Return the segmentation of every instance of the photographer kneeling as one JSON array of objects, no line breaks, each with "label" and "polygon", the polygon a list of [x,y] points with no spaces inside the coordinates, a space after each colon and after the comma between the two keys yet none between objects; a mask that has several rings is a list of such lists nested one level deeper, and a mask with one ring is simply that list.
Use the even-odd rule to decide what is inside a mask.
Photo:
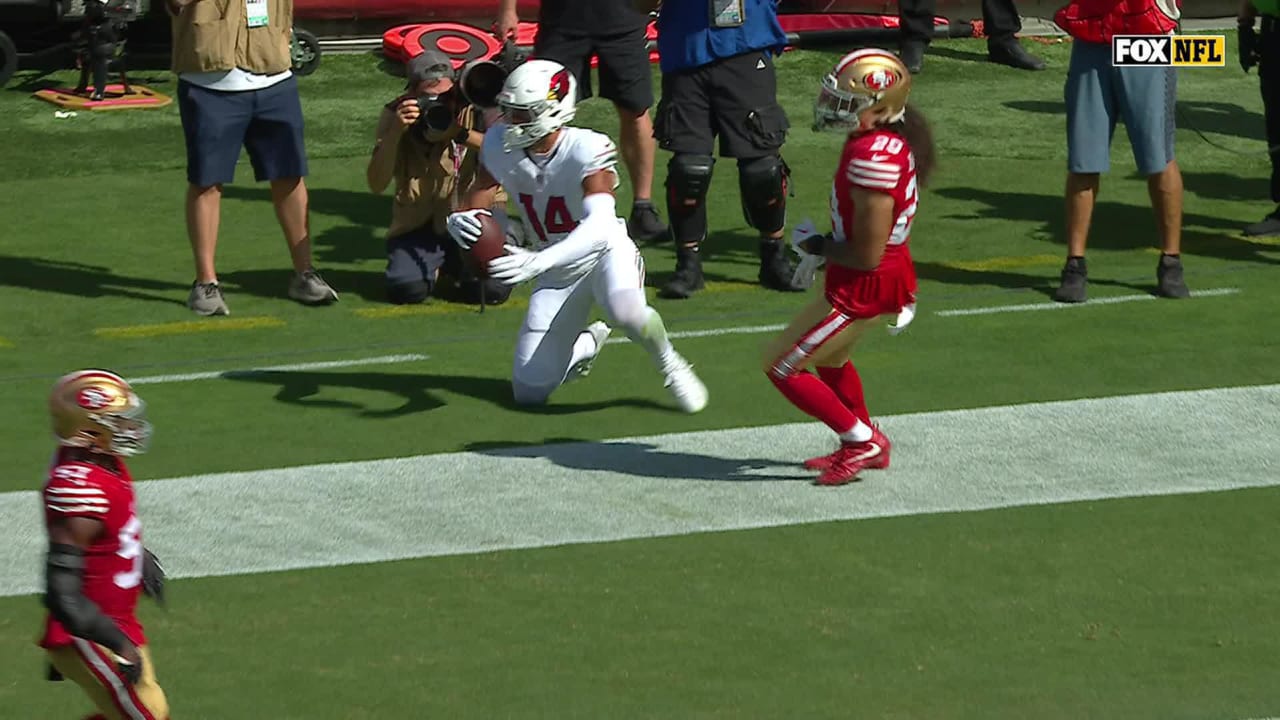
[{"label": "photographer kneeling", "polygon": [[[480,111],[468,104],[455,84],[452,64],[445,54],[429,50],[411,59],[406,67],[408,80],[407,93],[389,104],[381,112],[374,151],[367,170],[368,186],[379,195],[394,180],[395,194],[387,240],[388,262],[386,272],[388,299],[394,304],[422,303],[435,292],[441,271],[454,279],[461,300],[470,303],[502,304],[509,296],[512,288],[496,281],[479,280],[446,230],[446,220],[462,191],[469,186],[477,168],[484,129]],[[495,217],[505,223],[505,197],[500,197],[492,210]]]}]

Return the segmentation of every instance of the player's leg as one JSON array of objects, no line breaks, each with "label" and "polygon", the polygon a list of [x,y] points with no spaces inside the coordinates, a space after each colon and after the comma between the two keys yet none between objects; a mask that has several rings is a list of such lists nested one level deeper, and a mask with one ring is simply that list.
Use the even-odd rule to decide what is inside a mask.
[{"label": "player's leg", "polygon": [[305,180],[309,168],[304,139],[305,125],[296,78],[290,78],[264,89],[253,91],[254,115],[246,134],[245,145],[258,181],[269,181],[274,209],[291,257],[294,273],[288,287],[288,296],[301,304],[322,305],[338,301],[339,296],[314,268],[309,221],[309,197]]},{"label": "player's leg", "polygon": [[721,155],[738,160],[740,197],[745,219],[760,235],[758,281],[767,288],[786,291],[804,290],[792,282],[794,270],[786,243],[782,240],[789,191],[787,167],[780,154],[790,123],[776,96],[776,75],[771,54],[766,51],[748,53],[716,63],[714,67],[714,121],[720,132]]},{"label": "player's leg", "polygon": [[853,480],[861,469],[887,466],[886,441],[876,429],[858,418],[831,386],[809,371],[816,357],[831,358],[847,355],[851,347],[865,330],[878,321],[874,318],[855,319],[833,308],[824,296],[819,295],[800,312],[790,325],[766,346],[762,359],[762,367],[769,379],[794,406],[827,425],[839,437],[840,447],[834,454],[806,462],[806,467],[824,470],[819,484],[842,484]]},{"label": "player's leg", "polygon": [[666,386],[683,412],[692,413],[700,412],[709,401],[706,387],[694,372],[691,364],[674,349],[660,314],[647,304],[644,289],[644,260],[629,239],[616,240],[590,276],[596,301],[604,310],[611,323],[647,352],[655,366],[664,377]]},{"label": "player's leg", "polygon": [[1117,117],[1117,111],[1113,92],[1110,50],[1108,45],[1089,43],[1075,43],[1072,48],[1069,68],[1064,90],[1067,114],[1068,171],[1065,190],[1067,249],[1067,259],[1061,274],[1061,282],[1053,297],[1060,302],[1084,302],[1087,296],[1087,267],[1085,256],[1088,234],[1099,188],[1100,174],[1109,170],[1109,148]]},{"label": "player's leg", "polygon": [[1147,177],[1148,190],[1154,212],[1161,245],[1161,255],[1157,267],[1157,293],[1169,298],[1185,298],[1191,295],[1184,281],[1180,254],[1183,201],[1183,181],[1174,153],[1174,137],[1177,71],[1172,67],[1116,68],[1118,77],[1118,99],[1138,171]]},{"label": "player's leg", "polygon": [[619,117],[619,144],[632,185],[633,205],[627,223],[629,234],[638,242],[654,241],[666,235],[669,229],[660,219],[652,201],[652,188],[656,150],[656,143],[650,109],[653,105],[652,71],[647,44],[646,29],[642,27],[625,33],[595,38],[594,49],[599,59],[600,96],[613,102]]},{"label": "player's leg", "polygon": [[668,216],[677,259],[674,275],[660,290],[662,298],[685,299],[704,287],[700,250],[708,231],[706,200],[715,162],[712,156],[715,139],[707,79],[709,68],[703,68],[666,73],[662,77],[662,95],[655,120],[655,135],[661,148],[674,153],[668,162],[665,184]]},{"label": "player's leg", "polygon": [[562,385],[574,366],[595,356],[599,351],[601,342],[590,330],[585,330],[592,301],[591,287],[582,280],[562,288],[536,287],[531,295],[528,309],[516,343],[512,377],[513,399],[523,406],[545,404],[554,390]]},{"label": "player's leg", "polygon": [[216,247],[219,233],[222,185],[233,180],[244,137],[251,117],[251,101],[241,93],[220,93],[180,80],[178,88],[178,101],[186,148],[188,186],[185,203],[186,224],[195,267],[195,278],[187,303],[188,308],[200,315],[225,315],[229,312],[219,284],[215,266]]},{"label": "player's leg", "polygon": [[139,648],[143,661],[143,676],[137,684],[132,684],[119,673],[113,653],[98,645],[77,639],[74,645],[50,650],[49,657],[52,664],[63,677],[79,685],[101,714],[109,720],[168,720],[169,710],[166,697],[157,682],[153,663],[147,648]]}]

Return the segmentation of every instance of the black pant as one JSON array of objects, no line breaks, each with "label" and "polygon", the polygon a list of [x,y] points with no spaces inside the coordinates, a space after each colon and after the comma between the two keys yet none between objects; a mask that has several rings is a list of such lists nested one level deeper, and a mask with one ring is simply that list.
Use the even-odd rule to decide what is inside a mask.
[{"label": "black pant", "polygon": [[[936,0],[899,0],[899,10],[902,42],[916,42],[928,44],[934,33],[934,18],[936,14]],[[990,46],[1012,40],[1014,35],[1021,30],[1020,19],[1013,0],[983,0],[982,5],[984,28]]]},{"label": "black pant", "polygon": [[1260,58],[1259,65],[1260,86],[1264,108],[1265,130],[1272,169],[1270,183],[1271,200],[1280,204],[1280,19],[1263,15],[1259,43]]}]

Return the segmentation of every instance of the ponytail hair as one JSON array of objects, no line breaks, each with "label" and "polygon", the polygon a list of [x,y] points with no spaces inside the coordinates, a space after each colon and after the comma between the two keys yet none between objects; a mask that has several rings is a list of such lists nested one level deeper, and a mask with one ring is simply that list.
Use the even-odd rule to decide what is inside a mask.
[{"label": "ponytail hair", "polygon": [[921,187],[926,186],[933,172],[936,168],[937,156],[936,149],[931,128],[925,116],[912,105],[908,104],[901,120],[890,126],[904,138],[910,148],[916,163],[916,176]]}]

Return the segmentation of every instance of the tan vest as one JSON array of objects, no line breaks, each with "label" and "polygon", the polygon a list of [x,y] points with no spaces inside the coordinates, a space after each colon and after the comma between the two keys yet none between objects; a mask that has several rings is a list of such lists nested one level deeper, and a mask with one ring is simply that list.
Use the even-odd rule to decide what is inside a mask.
[{"label": "tan vest", "polygon": [[[460,142],[431,142],[416,130],[410,129],[401,136],[398,144],[394,173],[395,194],[388,237],[393,237],[422,227],[430,222],[434,231],[440,234],[446,233],[447,215],[456,208],[456,202],[470,187],[478,166],[480,151],[466,146]],[[476,128],[478,117],[473,108],[463,114],[464,128],[471,129]],[[497,205],[506,205],[506,196],[500,190]]]},{"label": "tan vest", "polygon": [[246,16],[247,0],[199,0],[188,5],[172,18],[172,68],[175,73],[193,73],[223,71],[238,68],[256,74],[272,74],[285,71],[292,66],[290,42],[293,18],[293,0],[268,0],[268,25],[249,29]]}]

